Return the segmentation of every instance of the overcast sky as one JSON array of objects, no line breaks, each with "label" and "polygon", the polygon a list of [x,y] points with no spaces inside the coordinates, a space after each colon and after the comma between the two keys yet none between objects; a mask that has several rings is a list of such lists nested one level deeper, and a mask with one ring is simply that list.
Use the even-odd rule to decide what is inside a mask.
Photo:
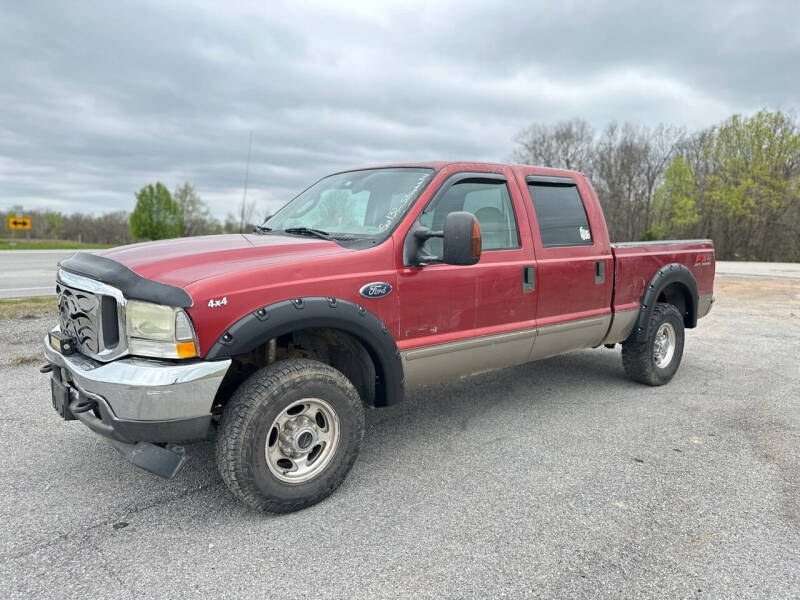
[{"label": "overcast sky", "polygon": [[248,198],[258,201],[261,211],[276,208],[321,175],[343,168],[394,161],[446,159],[504,160],[511,153],[515,133],[526,124],[582,117],[599,129],[612,120],[653,124],[665,122],[697,129],[737,112],[750,113],[761,107],[796,111],[800,105],[800,2],[610,2],[456,1],[329,3],[260,1],[50,2],[8,0],[0,4],[0,210],[15,206],[96,213],[133,208],[135,190],[158,179],[172,189],[184,181],[192,182],[220,219],[241,202],[249,133],[254,132]]}]

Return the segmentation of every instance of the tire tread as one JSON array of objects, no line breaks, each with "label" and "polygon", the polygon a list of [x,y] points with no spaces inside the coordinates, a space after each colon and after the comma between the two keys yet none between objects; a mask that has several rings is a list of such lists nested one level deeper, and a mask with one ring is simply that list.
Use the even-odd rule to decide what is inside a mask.
[{"label": "tire tread", "polygon": [[[623,367],[626,375],[633,380],[646,385],[657,386],[667,383],[671,377],[665,380],[659,376],[652,358],[650,347],[652,342],[651,338],[661,323],[671,316],[677,318],[682,327],[683,320],[680,312],[674,305],[665,303],[657,303],[653,310],[651,317],[648,323],[648,339],[643,342],[630,340],[622,343],[622,355]],[[682,342],[680,350],[682,355]],[[678,335],[683,335],[681,331]],[[680,360],[680,356],[675,357]]]},{"label": "tire tread", "polygon": [[[240,500],[257,510],[280,513],[296,511],[319,502],[328,496],[336,489],[347,474],[355,461],[364,433],[363,409],[360,398],[350,381],[339,371],[323,363],[305,359],[288,359],[260,369],[243,382],[225,405],[217,438],[215,454],[218,468],[223,480],[232,493]],[[342,390],[357,409],[356,426],[351,429],[352,435],[351,443],[356,450],[342,461],[333,477],[329,477],[330,484],[318,490],[311,496],[293,500],[283,500],[263,495],[255,484],[248,454],[249,438],[252,433],[249,426],[263,403],[273,398],[282,388],[308,377],[324,380]],[[341,446],[349,446],[345,441],[340,441]]]}]

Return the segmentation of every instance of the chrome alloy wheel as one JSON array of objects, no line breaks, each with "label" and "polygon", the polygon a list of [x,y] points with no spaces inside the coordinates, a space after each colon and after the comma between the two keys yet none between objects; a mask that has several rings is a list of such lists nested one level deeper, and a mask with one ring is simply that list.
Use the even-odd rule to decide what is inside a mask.
[{"label": "chrome alloy wheel", "polygon": [[339,444],[340,429],[338,416],[330,404],[324,400],[317,398],[305,398],[292,403],[277,416],[272,425],[267,436],[265,451],[267,465],[274,476],[285,483],[300,483],[310,480],[322,471],[332,458]]},{"label": "chrome alloy wheel", "polygon": [[663,322],[656,333],[653,346],[653,359],[657,368],[666,368],[671,362],[676,350],[677,335],[674,326],[668,322]]}]

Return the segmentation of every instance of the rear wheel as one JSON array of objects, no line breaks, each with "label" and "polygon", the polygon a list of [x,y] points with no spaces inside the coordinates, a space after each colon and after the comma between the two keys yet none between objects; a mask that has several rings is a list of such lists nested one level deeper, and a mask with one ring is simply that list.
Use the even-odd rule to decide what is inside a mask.
[{"label": "rear wheel", "polygon": [[223,480],[235,495],[255,509],[273,512],[290,512],[315,504],[330,495],[346,477],[359,451],[364,429],[364,411],[362,403],[354,387],[342,373],[325,364],[305,359],[292,359],[277,363],[256,372],[239,387],[225,407],[217,440],[216,460]]},{"label": "rear wheel", "polygon": [[638,382],[653,386],[664,385],[670,381],[678,369],[683,353],[685,334],[683,321],[680,311],[673,305],[659,302],[654,309],[647,327],[647,336],[645,342],[627,341],[622,344],[622,355],[624,370],[629,377]]}]

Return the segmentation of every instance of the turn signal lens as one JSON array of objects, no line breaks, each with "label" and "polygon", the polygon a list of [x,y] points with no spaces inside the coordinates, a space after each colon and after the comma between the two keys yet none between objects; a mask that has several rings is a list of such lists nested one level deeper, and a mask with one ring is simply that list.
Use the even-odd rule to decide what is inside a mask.
[{"label": "turn signal lens", "polygon": [[131,355],[167,359],[190,358],[198,356],[197,347],[194,341],[188,342],[169,342],[143,339],[139,338],[129,338],[128,344]]},{"label": "turn signal lens", "polygon": [[476,258],[480,257],[482,250],[481,232],[477,220],[474,220],[473,223],[471,240],[470,249],[470,255],[472,258]]},{"label": "turn signal lens", "polygon": [[192,357],[197,356],[196,346],[194,340],[189,342],[183,342],[176,344],[176,351],[179,358],[188,358]]}]

